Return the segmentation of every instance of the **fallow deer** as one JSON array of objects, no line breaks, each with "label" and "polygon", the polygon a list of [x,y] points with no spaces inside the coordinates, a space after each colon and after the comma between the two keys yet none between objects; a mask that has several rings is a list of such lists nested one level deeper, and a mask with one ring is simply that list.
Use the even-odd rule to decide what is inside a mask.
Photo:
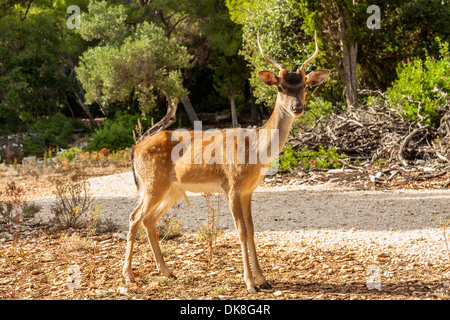
[{"label": "fallow deer", "polygon": [[[258,262],[254,239],[254,230],[251,212],[251,200],[253,192],[261,182],[269,169],[270,163],[279,153],[287,141],[294,119],[303,115],[307,88],[321,83],[329,74],[330,70],[321,70],[313,71],[306,75],[305,68],[318,54],[317,39],[315,35],[315,53],[295,72],[289,72],[283,65],[273,61],[266,56],[261,46],[258,32],[257,40],[260,51],[265,60],[280,70],[278,75],[270,71],[261,71],[257,74],[265,84],[278,89],[275,106],[271,116],[264,126],[251,130],[238,128],[210,131],[186,131],[179,133],[172,131],[162,131],[145,139],[134,146],[131,157],[136,184],[141,195],[141,200],[131,215],[123,271],[123,275],[128,283],[133,281],[131,268],[133,245],[140,224],[144,224],[159,272],[166,277],[175,277],[164,261],[159,245],[156,230],[156,224],[160,217],[182,197],[187,200],[186,191],[201,193],[205,192],[222,193],[226,196],[235,224],[242,249],[243,275],[247,290],[252,293],[271,288],[266,279]],[[231,145],[226,137],[233,136]],[[260,159],[263,154],[267,156],[264,162]],[[239,141],[244,141],[243,145],[238,146]],[[185,152],[179,156],[180,150]],[[209,155],[209,161],[204,157]]]}]

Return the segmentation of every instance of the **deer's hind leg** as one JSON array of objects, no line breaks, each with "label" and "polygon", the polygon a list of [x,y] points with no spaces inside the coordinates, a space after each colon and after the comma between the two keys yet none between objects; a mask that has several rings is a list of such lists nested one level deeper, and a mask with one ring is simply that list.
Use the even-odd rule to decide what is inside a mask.
[{"label": "deer's hind leg", "polygon": [[136,236],[138,230],[143,221],[164,203],[165,197],[170,188],[166,188],[153,184],[146,187],[141,201],[130,216],[129,223],[129,231],[127,237],[127,244],[123,269],[123,275],[127,283],[133,282],[132,270],[131,269],[133,249]]},{"label": "deer's hind leg", "polygon": [[171,188],[164,198],[164,201],[162,202],[150,212],[146,214],[144,220],[143,218],[143,223],[146,229],[147,234],[150,246],[151,246],[158,270],[163,276],[172,278],[176,278],[174,275],[172,270],[167,267],[160,249],[157,232],[156,224],[163,214],[168,210],[183,196],[184,196],[184,192]]},{"label": "deer's hind leg", "polygon": [[129,231],[127,237],[127,242],[123,272],[122,272],[125,279],[126,283],[130,283],[133,282],[132,269],[131,271],[132,256],[135,239],[138,229],[142,221],[142,208],[144,203],[144,199],[143,198],[130,216],[129,221]]}]

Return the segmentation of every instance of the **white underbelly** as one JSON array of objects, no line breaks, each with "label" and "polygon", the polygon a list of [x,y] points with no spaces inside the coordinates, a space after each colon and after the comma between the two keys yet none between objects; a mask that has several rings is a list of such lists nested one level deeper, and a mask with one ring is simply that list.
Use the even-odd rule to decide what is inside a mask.
[{"label": "white underbelly", "polygon": [[224,191],[220,185],[216,183],[188,183],[190,184],[185,183],[181,184],[177,183],[176,185],[183,190],[195,193],[209,193],[207,192],[214,193],[224,193]]}]

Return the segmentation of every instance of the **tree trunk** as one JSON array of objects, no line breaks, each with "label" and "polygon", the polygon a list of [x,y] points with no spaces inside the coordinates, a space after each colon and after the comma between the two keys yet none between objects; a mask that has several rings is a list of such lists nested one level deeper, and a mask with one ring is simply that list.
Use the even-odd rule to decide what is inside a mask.
[{"label": "tree trunk", "polygon": [[142,141],[148,137],[166,129],[176,121],[176,113],[178,104],[173,102],[172,103],[170,99],[168,99],[168,105],[166,114],[160,121],[155,124],[150,128],[142,135],[140,137],[136,137],[136,144],[137,144]]},{"label": "tree trunk", "polygon": [[347,104],[349,108],[357,108],[358,106],[357,82],[356,71],[357,47],[357,43],[353,43],[349,41],[346,37],[346,32],[347,28],[351,27],[349,19],[345,15],[343,9],[338,5],[339,20],[338,24],[339,26],[340,42],[340,46],[342,54],[342,59],[343,69],[342,71],[344,79],[343,79],[345,88],[346,98]]},{"label": "tree trunk", "polygon": [[182,97],[181,101],[187,114],[192,127],[194,127],[194,122],[199,120],[193,107],[189,97],[187,96],[183,98]]},{"label": "tree trunk", "polygon": [[63,95],[65,99],[67,106],[69,109],[69,110],[71,113],[72,118],[75,119],[75,116],[72,108],[71,107],[66,95],[66,94],[63,93]]},{"label": "tree trunk", "polygon": [[364,64],[364,70],[376,88],[382,92],[386,91],[386,85],[379,80],[377,75],[370,65],[366,64],[365,66]]},{"label": "tree trunk", "polygon": [[346,95],[346,99],[348,107],[358,108],[357,80],[356,73],[357,43],[343,43],[343,64],[344,82]]},{"label": "tree trunk", "polygon": [[249,86],[249,88],[251,99],[251,125],[253,126],[257,126],[258,124],[258,107],[256,103],[255,98],[253,94],[253,90],[251,86]]},{"label": "tree trunk", "polygon": [[230,100],[231,116],[232,120],[232,124],[233,128],[235,128],[239,127],[239,124],[237,118],[237,114],[236,110],[235,99],[233,95],[229,95],[228,97]]},{"label": "tree trunk", "polygon": [[98,126],[88,106],[84,103],[84,99],[79,93],[75,92],[75,95],[78,101],[82,107],[83,111],[85,112],[88,117],[91,129],[94,130],[98,128]]}]

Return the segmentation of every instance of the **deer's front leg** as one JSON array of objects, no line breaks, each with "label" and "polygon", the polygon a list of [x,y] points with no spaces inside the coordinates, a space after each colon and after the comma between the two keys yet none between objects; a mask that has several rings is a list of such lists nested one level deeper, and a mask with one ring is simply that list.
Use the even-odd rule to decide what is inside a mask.
[{"label": "deer's front leg", "polygon": [[243,209],[241,201],[239,195],[229,196],[229,204],[231,212],[233,216],[239,238],[240,240],[242,253],[244,272],[244,280],[247,286],[247,290],[251,293],[256,293],[261,290],[256,286],[251,270],[249,260],[247,238],[248,238],[246,225],[245,220],[243,214]]},{"label": "deer's front leg", "polygon": [[251,194],[249,195],[243,195],[241,198],[242,203],[244,212],[243,211],[247,233],[247,239],[248,247],[252,264],[254,274],[256,282],[259,286],[265,289],[272,289],[271,285],[267,282],[265,277],[259,264],[254,241],[254,229],[252,217],[251,212]]}]

